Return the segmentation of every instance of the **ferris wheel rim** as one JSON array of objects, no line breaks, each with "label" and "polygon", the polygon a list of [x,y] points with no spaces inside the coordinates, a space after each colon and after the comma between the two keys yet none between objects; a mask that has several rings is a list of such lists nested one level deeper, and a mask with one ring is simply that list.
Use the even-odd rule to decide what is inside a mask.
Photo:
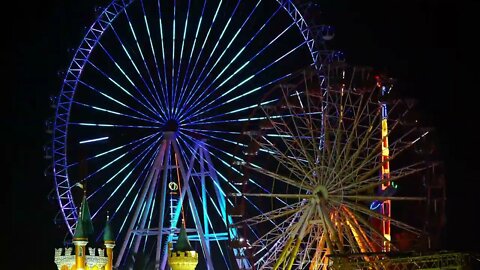
[{"label": "ferris wheel rim", "polygon": [[[102,37],[103,33],[108,30],[110,26],[119,14],[135,1],[123,1],[117,0],[111,2],[102,13],[90,27],[74,55],[64,79],[58,101],[55,116],[52,145],[53,157],[54,179],[58,200],[62,213],[63,217],[66,222],[69,232],[73,235],[73,231],[77,217],[77,214],[71,190],[73,187],[69,179],[68,170],[67,140],[70,121],[71,106],[74,101],[74,95],[83,72],[82,71],[91,55],[92,52]],[[321,56],[315,48],[315,41],[305,21],[300,13],[291,1],[283,1],[277,0],[278,4],[282,6],[287,12],[300,30],[306,41],[314,64],[317,69],[322,70]]]}]

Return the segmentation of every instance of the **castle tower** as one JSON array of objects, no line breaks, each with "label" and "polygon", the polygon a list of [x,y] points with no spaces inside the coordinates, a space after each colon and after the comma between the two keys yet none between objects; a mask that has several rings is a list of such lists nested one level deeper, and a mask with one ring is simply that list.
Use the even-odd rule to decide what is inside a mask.
[{"label": "castle tower", "polygon": [[105,270],[112,270],[113,262],[113,249],[115,245],[115,241],[112,233],[109,221],[109,217],[107,214],[107,218],[104,230],[104,233],[103,238],[108,260],[106,265],[105,266]]},{"label": "castle tower", "polygon": [[87,245],[89,242],[89,238],[93,233],[93,226],[85,194],[84,194],[76,227],[73,238],[74,250],[73,255],[71,248],[60,249],[56,249],[55,254],[55,262],[59,270],[112,270],[113,253],[112,250],[115,244],[113,235],[107,218],[104,235],[104,244],[106,248],[106,257],[104,250],[105,249],[89,248],[87,253]]},{"label": "castle tower", "polygon": [[169,243],[168,258],[168,263],[172,270],[194,270],[198,263],[198,253],[192,248],[187,236],[186,229],[182,226],[179,234],[177,242],[174,248],[172,248],[172,243]]},{"label": "castle tower", "polygon": [[88,204],[86,198],[86,193],[84,195],[81,206],[79,220],[78,218],[77,224],[73,238],[73,242],[75,246],[75,260],[76,270],[82,270],[86,269],[86,246],[88,243],[88,238],[93,232],[93,227],[92,223],[89,209]]}]

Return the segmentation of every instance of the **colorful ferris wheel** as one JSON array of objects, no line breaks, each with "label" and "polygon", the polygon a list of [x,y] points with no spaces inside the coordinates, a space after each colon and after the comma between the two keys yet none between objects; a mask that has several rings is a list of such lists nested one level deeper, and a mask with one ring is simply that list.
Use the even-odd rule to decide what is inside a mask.
[{"label": "colorful ferris wheel", "polygon": [[[55,119],[49,124],[52,128],[51,158],[58,202],[69,233],[73,234],[78,216],[74,186],[81,184],[87,187],[88,201],[94,220],[104,220],[107,210],[111,212],[111,224],[118,233],[116,267],[123,265],[132,254],[143,252],[155,257],[157,268],[165,269],[167,242],[174,241],[177,228],[183,223],[192,241],[196,241],[203,258],[200,264],[210,269],[231,269],[235,267],[251,267],[251,261],[240,259],[232,264],[227,257],[228,238],[237,237],[237,229],[228,227],[232,217],[225,212],[234,202],[225,197],[225,187],[236,188],[226,176],[239,173],[232,163],[243,127],[267,89],[280,81],[293,76],[296,70],[310,66],[323,76],[323,53],[316,42],[322,33],[329,37],[330,27],[309,28],[292,1],[270,0],[248,1],[205,0],[197,1],[115,0],[99,12],[99,16],[86,32],[65,74],[61,91],[55,101],[56,111]],[[267,185],[255,182],[267,195],[276,191]],[[244,255],[242,249],[233,249],[236,256]],[[100,228],[96,228],[94,237],[99,237],[102,233]],[[260,104],[266,105],[277,102],[273,100]]]},{"label": "colorful ferris wheel", "polygon": [[[391,237],[391,230],[407,233],[420,241],[425,235],[424,225],[411,217],[425,215],[418,209],[426,209],[427,197],[422,186],[422,178],[418,177],[437,165],[415,155],[415,147],[431,130],[419,126],[417,121],[411,121],[412,102],[392,97],[391,92],[395,81],[385,76],[375,75],[370,68],[348,66],[344,61],[331,60],[325,68],[325,81],[318,77],[315,70],[304,70],[274,86],[265,97],[261,106],[250,116],[250,120],[243,132],[245,147],[240,147],[237,164],[239,174],[230,180],[238,187],[229,193],[229,198],[236,203],[229,210],[235,220],[229,226],[237,229],[239,237],[233,239],[234,247],[244,250],[244,256],[235,256],[250,261],[254,269],[325,269],[332,264],[331,256],[354,254],[368,254],[400,250],[398,242]],[[402,217],[401,212],[417,213],[409,218]],[[392,215],[392,205],[402,210]],[[364,260],[373,260],[373,255]]]}]

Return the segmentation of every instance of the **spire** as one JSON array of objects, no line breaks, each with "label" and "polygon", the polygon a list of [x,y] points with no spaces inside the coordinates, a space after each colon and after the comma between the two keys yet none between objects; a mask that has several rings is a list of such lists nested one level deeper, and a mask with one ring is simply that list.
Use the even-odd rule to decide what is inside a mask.
[{"label": "spire", "polygon": [[76,229],[74,237],[77,235],[77,232],[83,236],[80,238],[86,238],[90,237],[93,233],[93,224],[91,218],[91,216],[88,205],[86,193],[85,188],[84,190],[84,194],[80,209],[80,213],[79,217],[77,221],[77,229]]},{"label": "spire", "polygon": [[113,236],[109,220],[109,216],[107,212],[107,218],[104,230],[103,238],[104,242],[114,242],[115,240]]},{"label": "spire", "polygon": [[87,238],[87,236],[86,236],[82,220],[82,215],[80,212],[80,215],[77,221],[77,224],[73,238],[74,239],[78,239]]},{"label": "spire", "polygon": [[174,252],[179,251],[183,252],[186,251],[193,251],[193,249],[188,239],[188,237],[184,226],[182,225],[180,229],[180,230],[177,242],[173,250]]}]

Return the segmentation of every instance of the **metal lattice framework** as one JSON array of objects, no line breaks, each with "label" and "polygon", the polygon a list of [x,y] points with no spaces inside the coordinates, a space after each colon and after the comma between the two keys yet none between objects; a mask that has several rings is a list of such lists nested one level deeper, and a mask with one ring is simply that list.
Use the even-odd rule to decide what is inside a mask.
[{"label": "metal lattice framework", "polygon": [[[405,121],[412,107],[410,103],[400,99],[387,99],[382,97],[382,92],[389,93],[393,86],[393,80],[381,76],[374,77],[371,70],[349,66],[342,62],[335,62],[326,67],[327,88],[323,88],[321,81],[310,71],[306,71],[281,83],[271,90],[271,96],[282,95],[278,103],[263,106],[250,117],[250,124],[244,132],[250,142],[239,164],[244,172],[244,178],[231,180],[241,187],[241,191],[229,193],[236,203],[232,210],[238,218],[230,225],[241,232],[243,228],[255,228],[253,234],[246,233],[234,243],[245,249],[246,255],[256,269],[327,269],[330,254],[377,252],[387,247],[397,250],[395,243],[386,237],[374,223],[388,221],[395,230],[423,236],[422,228],[416,228],[390,214],[383,213],[373,206],[388,201],[411,209],[425,204],[425,196],[418,186],[412,190],[397,191],[397,185],[411,181],[415,182],[415,176],[436,164],[420,160],[413,155],[413,146],[430,131]],[[388,125],[389,150],[388,159],[382,158],[384,138],[381,130]],[[388,179],[378,175],[387,162],[391,165]],[[389,104],[389,119],[383,118],[382,104]],[[252,184],[251,179],[261,179],[264,189]],[[252,205],[261,206],[258,210]]]},{"label": "metal lattice framework", "polygon": [[400,270],[423,269],[468,269],[469,261],[469,255],[464,253],[438,253],[436,254],[423,255],[421,254],[408,254],[401,256],[393,254],[356,254],[355,256],[337,257],[332,257],[333,262],[329,268],[333,270],[340,269],[383,269]]},{"label": "metal lattice framework", "polygon": [[[266,89],[277,82],[293,75],[296,69],[312,66],[323,85],[325,81],[324,63],[339,55],[322,49],[318,39],[321,30],[330,31],[328,27],[317,26],[313,32],[291,1],[269,0],[228,2],[220,0],[188,1],[114,0],[105,8],[85,34],[65,75],[62,88],[57,100],[52,142],[53,171],[59,205],[69,232],[73,234],[78,215],[71,189],[81,182],[88,184],[88,201],[93,213],[93,219],[102,219],[107,210],[113,211],[112,222],[117,228],[122,251],[116,266],[123,264],[132,252],[151,252],[154,245],[158,268],[164,267],[166,241],[173,241],[181,212],[187,214],[182,217],[193,240],[200,241],[205,264],[211,269],[218,263],[225,267],[231,267],[224,252],[228,218],[224,210],[231,201],[222,199],[223,189],[226,185],[235,188],[225,177],[229,173],[242,174],[230,165],[234,147],[238,145],[241,129]],[[216,263],[211,256],[210,246],[221,255]],[[178,188],[178,192],[167,192],[165,185]],[[249,262],[241,260],[237,264],[249,268]],[[236,237],[236,229],[229,229],[230,236]],[[235,255],[241,255],[243,251],[237,250]],[[97,230],[98,238],[102,230]],[[166,136],[169,131],[175,134]]]}]

